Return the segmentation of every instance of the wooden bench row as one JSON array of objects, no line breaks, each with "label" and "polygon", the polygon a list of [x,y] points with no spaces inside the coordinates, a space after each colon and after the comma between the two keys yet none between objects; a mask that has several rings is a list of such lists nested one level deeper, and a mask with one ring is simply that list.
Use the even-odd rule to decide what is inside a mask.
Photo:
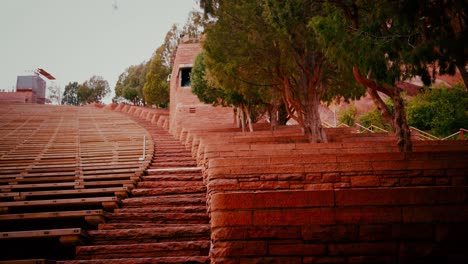
[{"label": "wooden bench row", "polygon": [[[4,114],[6,106],[0,106],[0,191],[0,239],[4,241],[15,240],[28,241],[32,238],[57,239],[64,244],[73,244],[82,243],[87,240],[86,229],[105,222],[108,214],[120,205],[122,199],[127,196],[149,164],[154,150],[154,146],[149,133],[129,118],[124,118],[119,114],[92,108],[88,108],[23,105],[7,108],[8,114]],[[141,161],[143,142],[143,135],[146,135],[146,144],[145,159]]]},{"label": "wooden bench row", "polygon": [[97,225],[105,222],[107,217],[107,212],[101,209],[97,209],[93,210],[86,210],[64,211],[48,212],[28,213],[6,214],[0,214],[0,221],[16,221],[27,220],[50,219],[80,218],[84,218],[89,225],[97,226]]},{"label": "wooden bench row", "polygon": [[0,232],[0,239],[14,239],[31,238],[58,237],[61,243],[67,245],[75,245],[84,244],[86,240],[90,238],[84,229],[78,228],[68,228],[66,229],[62,229],[40,230],[24,231],[6,232]]},{"label": "wooden bench row", "polygon": [[10,211],[15,208],[22,207],[26,207],[30,208],[35,207],[52,207],[61,206],[61,208],[65,207],[82,206],[86,206],[97,205],[102,207],[107,211],[113,211],[114,209],[119,207],[120,201],[119,197],[112,196],[110,197],[101,197],[79,198],[59,199],[41,200],[19,201],[0,202],[0,212],[6,213]]}]

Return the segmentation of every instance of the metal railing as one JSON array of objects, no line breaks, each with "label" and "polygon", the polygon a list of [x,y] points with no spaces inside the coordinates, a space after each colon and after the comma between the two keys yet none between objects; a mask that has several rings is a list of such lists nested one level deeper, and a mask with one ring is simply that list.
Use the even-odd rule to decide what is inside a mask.
[{"label": "metal railing", "polygon": [[[451,140],[449,139],[458,140],[468,140],[468,137],[465,137],[465,133],[468,133],[467,129],[462,128],[457,132],[443,138],[440,138],[431,134],[414,127],[410,126],[410,130],[417,132],[417,136],[418,136],[420,140]],[[390,132],[383,128],[373,125],[366,127],[359,123],[355,123],[354,126],[358,128],[357,133],[365,133],[367,132],[372,133],[381,132],[385,133]],[[327,128],[331,128],[333,127],[337,128],[342,127],[351,127],[346,124],[340,122],[337,126],[333,126],[326,122],[323,122],[322,125]]]},{"label": "metal railing", "polygon": [[433,135],[418,129],[414,127],[410,126],[410,130],[412,131],[416,131],[417,132],[420,139],[423,140],[439,140],[441,139]]},{"label": "metal railing", "polygon": [[144,135],[143,140],[143,152],[141,157],[139,157],[139,161],[143,161],[145,160],[146,150],[146,135]]},{"label": "metal railing", "polygon": [[461,129],[457,132],[453,134],[441,139],[442,140],[444,140],[452,138],[458,135],[460,135],[460,140],[465,140],[465,132],[468,132],[468,130],[463,128],[459,128]]}]

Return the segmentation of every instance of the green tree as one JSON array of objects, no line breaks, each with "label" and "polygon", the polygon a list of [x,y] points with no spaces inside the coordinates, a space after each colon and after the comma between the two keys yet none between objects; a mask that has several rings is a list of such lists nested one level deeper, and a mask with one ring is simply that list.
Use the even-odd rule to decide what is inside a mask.
[{"label": "green tree", "polygon": [[[467,2],[463,0],[408,1],[369,0],[359,1],[354,0],[350,1],[338,0],[329,2],[324,15],[314,17],[310,23],[319,37],[320,43],[327,48],[328,57],[338,64],[346,64],[353,67],[355,78],[358,82],[365,86],[383,116],[392,126],[399,140],[398,145],[401,151],[412,151],[412,146],[409,128],[407,124],[404,102],[397,84],[418,74],[427,86],[435,77],[437,72],[453,74],[457,66],[464,76],[466,74],[467,32],[466,24]],[[377,92],[385,94],[393,100],[395,112],[391,113]]]},{"label": "green tree", "polygon": [[146,82],[146,75],[148,71],[148,63],[143,62],[143,63],[137,65],[133,65],[127,68],[119,77],[115,87],[115,92],[116,96],[114,100],[119,97],[122,97],[131,102],[135,105],[145,104],[145,100],[144,95],[143,88]]},{"label": "green tree", "polygon": [[104,80],[102,76],[98,76],[94,75],[90,79],[86,81],[78,87],[77,92],[77,96],[78,104],[82,105],[92,103],[102,103],[102,99],[110,92],[110,88],[108,82]]},{"label": "green tree", "polygon": [[380,111],[378,110],[376,106],[374,106],[371,110],[367,112],[362,114],[358,119],[357,122],[366,128],[371,126],[372,125],[383,129],[388,131],[392,131],[392,128],[390,124],[384,120],[382,115]]},{"label": "green tree", "polygon": [[[307,26],[309,20],[315,15],[321,12],[321,3],[303,0],[287,1],[272,0],[256,1],[242,0],[244,1],[223,1],[215,4],[216,8],[212,14],[216,17],[216,24],[207,28],[206,40],[204,46],[206,53],[206,63],[209,74],[215,81],[216,86],[228,90],[236,91],[250,102],[255,103],[261,102],[279,106],[278,101],[283,101],[290,117],[294,119],[303,127],[311,142],[326,142],[327,138],[321,124],[318,108],[321,100],[330,101],[338,97],[350,98],[361,95],[363,90],[348,82],[346,86],[342,81],[346,75],[351,76],[351,68],[340,68],[333,64],[329,63],[320,46],[316,43],[313,30]],[[208,1],[203,1],[205,7]]]},{"label": "green tree", "polygon": [[468,111],[467,107],[468,103],[468,93],[465,92],[462,85],[456,85],[450,89],[443,87],[429,88],[409,101],[408,112],[408,121],[410,125],[422,130],[428,131],[440,137],[447,136],[457,131],[461,128],[468,128]]},{"label": "green tree", "polygon": [[350,105],[339,113],[339,117],[338,118],[339,122],[345,124],[349,126],[354,126],[355,121],[356,117],[357,111],[355,104],[350,104]]},{"label": "green tree", "polygon": [[69,82],[65,87],[61,103],[64,105],[79,105],[78,94],[79,85],[78,82]]},{"label": "green tree", "polygon": [[149,64],[149,68],[146,77],[146,81],[143,90],[145,99],[148,105],[158,105],[162,107],[167,107],[169,100],[169,90],[168,77],[170,73],[170,68],[165,65],[163,57],[164,45],[163,45],[157,49],[151,60]]},{"label": "green tree", "polygon": [[192,10],[189,14],[189,15],[185,24],[182,29],[182,34],[186,35],[192,38],[196,38],[200,36],[203,32],[206,25],[207,25],[208,21],[204,16],[203,13],[200,12],[196,10]]},{"label": "green tree", "polygon": [[[335,64],[352,66],[355,79],[365,87],[386,120],[390,122],[398,138],[398,145],[401,151],[412,151],[412,146],[409,128],[406,121],[405,109],[401,92],[396,83],[402,79],[403,75],[401,69],[404,68],[403,54],[409,51],[411,47],[402,42],[408,40],[412,33],[406,20],[399,19],[398,14],[399,10],[397,5],[384,0],[376,1],[336,1],[330,6],[325,4],[325,12],[320,16],[313,17],[310,21],[310,25],[314,30],[321,44],[326,48],[327,55]],[[390,97],[393,101],[396,111],[392,114],[378,93],[378,91]],[[366,76],[361,75],[361,71],[366,72]]]}]

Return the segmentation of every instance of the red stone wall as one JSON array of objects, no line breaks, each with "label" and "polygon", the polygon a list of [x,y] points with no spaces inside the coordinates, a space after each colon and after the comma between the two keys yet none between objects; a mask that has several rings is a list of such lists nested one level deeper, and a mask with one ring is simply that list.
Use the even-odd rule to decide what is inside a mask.
[{"label": "red stone wall", "polygon": [[251,193],[220,193],[213,195],[211,202],[211,219],[213,247],[211,251],[212,263],[467,263],[468,233],[468,187],[447,186],[443,187],[395,188],[304,191],[286,191]]},{"label": "red stone wall", "polygon": [[[347,188],[382,187],[428,186],[467,185],[468,159],[468,151],[444,150],[441,146],[438,152],[427,151],[423,152],[405,153],[386,151],[374,152],[370,149],[372,142],[366,148],[362,142],[354,151],[351,143],[347,149],[345,145],[331,144],[325,144],[320,148],[306,148],[307,144],[301,145],[304,149],[299,149],[290,143],[282,146],[273,144],[263,145],[257,145],[258,150],[252,149],[255,145],[237,145],[238,148],[225,155],[223,149],[229,148],[221,145],[209,147],[205,152],[206,164],[205,176],[209,193],[225,192],[269,190],[313,190]],[[461,148],[468,148],[468,144],[462,144]]]},{"label": "red stone wall", "polygon": [[22,91],[20,92],[0,92],[0,102],[3,103],[36,103],[35,98],[35,97],[32,92],[33,91],[28,91],[24,92]]}]

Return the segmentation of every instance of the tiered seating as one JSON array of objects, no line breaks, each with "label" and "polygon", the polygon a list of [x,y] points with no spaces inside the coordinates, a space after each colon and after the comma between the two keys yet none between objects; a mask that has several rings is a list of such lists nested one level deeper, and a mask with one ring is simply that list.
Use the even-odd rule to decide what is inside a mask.
[{"label": "tiered seating", "polygon": [[[77,107],[34,105],[0,105],[0,185],[0,247],[2,251],[0,260],[13,259],[36,258],[66,259],[74,257],[74,248],[67,246],[86,243],[89,238],[88,231],[96,228],[98,224],[105,222],[109,213],[120,206],[122,198],[127,197],[149,164],[153,153],[153,142],[145,130],[131,120],[111,111],[102,110],[92,107]],[[146,135],[146,151],[143,159],[143,139]]]},{"label": "tiered seating", "polygon": [[[107,222],[99,225],[97,230],[89,231],[90,244],[76,247],[76,261],[63,261],[62,264],[107,263],[209,263],[210,233],[209,219],[206,210],[206,188],[203,182],[200,168],[195,167],[196,163],[188,150],[167,132],[156,126],[154,116],[158,114],[165,117],[166,111],[141,108],[132,106],[122,112],[130,115],[150,132],[154,138],[154,156],[148,170],[137,185],[131,192],[131,196],[122,201],[122,206],[107,215]],[[122,109],[117,106],[113,110]]]}]

